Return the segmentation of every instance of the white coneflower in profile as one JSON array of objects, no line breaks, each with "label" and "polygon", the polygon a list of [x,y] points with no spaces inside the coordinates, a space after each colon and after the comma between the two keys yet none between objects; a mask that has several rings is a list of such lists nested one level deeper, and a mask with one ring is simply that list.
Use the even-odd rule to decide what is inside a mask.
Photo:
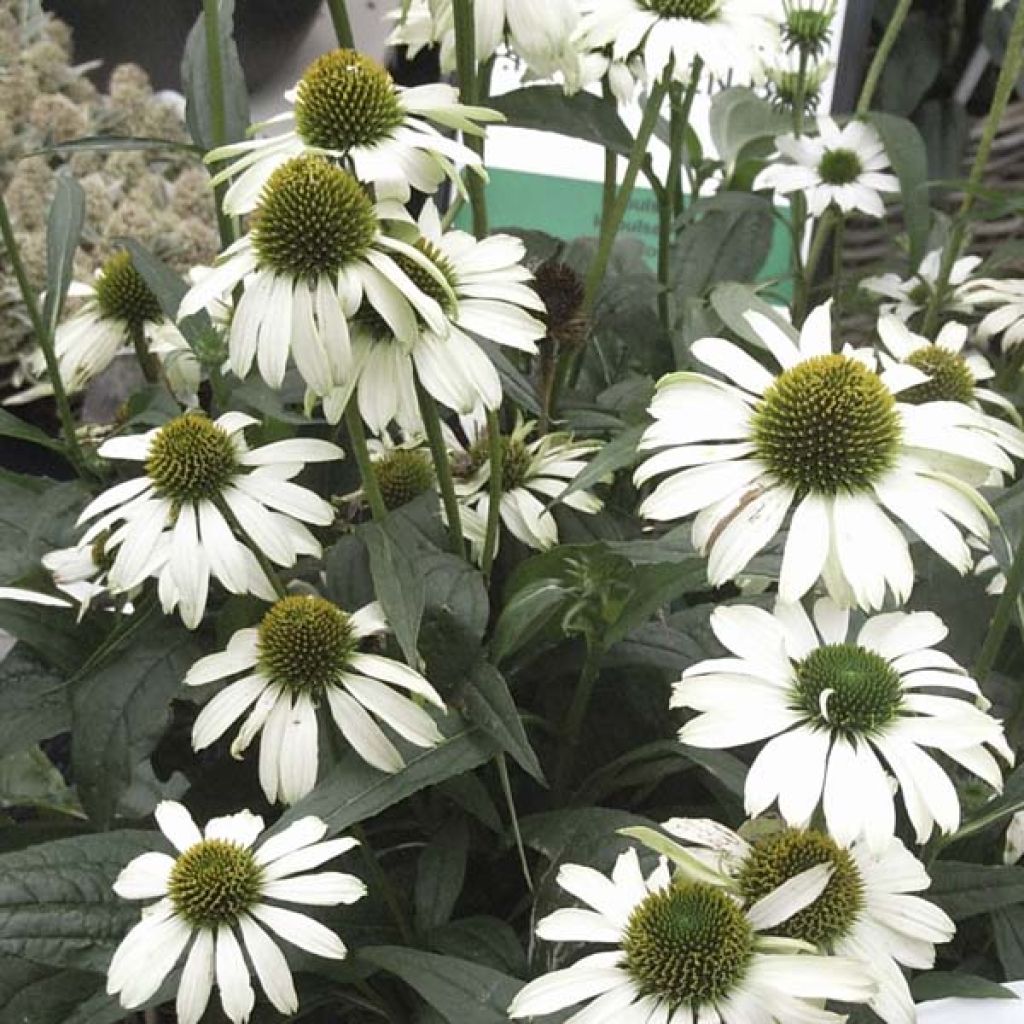
[{"label": "white coneflower in profile", "polygon": [[397,691],[405,691],[444,711],[444,702],[425,678],[401,662],[360,649],[367,639],[384,633],[388,628],[378,604],[370,604],[351,614],[318,595],[291,595],[276,602],[257,627],[236,631],[225,651],[202,658],[188,672],[185,683],[194,687],[226,678],[234,680],[202,709],[193,728],[193,745],[198,751],[210,745],[241,717],[247,715],[230,750],[237,758],[260,733],[259,780],[268,800],[292,804],[314,787],[318,771],[317,709],[328,711],[345,739],[364,761],[385,772],[397,772],[405,766],[402,756],[374,719],[379,719],[414,746],[427,748],[444,739],[432,718],[417,703]]},{"label": "white coneflower in profile", "polygon": [[866,964],[880,987],[867,1004],[888,1024],[915,1024],[914,1000],[900,965],[926,971],[934,967],[936,944],[948,942],[955,933],[955,924],[941,909],[912,893],[925,891],[932,883],[923,865],[895,837],[881,850],[873,851],[860,841],[845,849],[826,833],[815,829],[754,830],[750,841],[712,820],[676,818],[662,823],[666,832],[698,847],[696,851],[731,878],[746,904],[752,904],[813,867],[825,864],[830,870],[829,881],[818,897],[774,929],[777,935],[808,942],[823,952],[855,958]]},{"label": "white coneflower in profile", "polygon": [[913,589],[914,573],[908,542],[891,517],[901,520],[932,549],[964,575],[973,561],[963,533],[986,539],[994,514],[976,489],[993,471],[1013,475],[1003,432],[992,433],[990,418],[965,405],[946,401],[915,405],[901,402],[902,393],[929,380],[919,369],[902,363],[877,374],[871,351],[832,353],[830,303],[813,310],[797,337],[757,311],[745,315],[782,371],[773,373],[733,342],[717,338],[699,339],[690,349],[694,357],[729,378],[732,383],[689,372],[670,374],[660,381],[650,411],[655,420],[641,440],[640,450],[659,450],[634,473],[638,484],[665,477],[642,502],[641,513],[654,520],[682,519],[696,512],[692,533],[695,546],[709,557],[708,578],[716,586],[733,579],[780,532],[792,509],[779,577],[779,593],[784,600],[797,601],[820,578],[837,603],[880,609],[889,590],[902,603]]},{"label": "white coneflower in profile", "polygon": [[731,657],[705,661],[688,668],[674,688],[670,706],[699,712],[679,730],[682,743],[720,750],[768,740],[751,765],[745,784],[746,812],[755,817],[776,802],[787,823],[805,828],[821,802],[829,833],[845,846],[863,836],[874,851],[884,850],[895,829],[894,794],[883,761],[899,783],[899,794],[921,845],[929,839],[935,825],[945,834],[955,831],[960,821],[959,797],[947,774],[924,748],[937,750],[999,791],[1003,774],[989,747],[1009,765],[1013,760],[1000,723],[980,708],[986,705],[976,682],[950,657],[934,648],[949,632],[939,618],[931,612],[894,612],[872,616],[851,636],[848,612],[824,597],[815,603],[813,623],[800,604],[777,605],[773,614],[752,606],[720,606],[712,613],[711,628]]},{"label": "white coneflower in profile", "polygon": [[[550,433],[528,441],[536,425],[533,421],[519,421],[510,434],[502,435],[501,523],[517,539],[532,549],[545,550],[558,543],[558,526],[548,507],[586,467],[589,459],[600,447],[600,442],[574,439],[565,433]],[[490,475],[489,439],[478,418],[465,418],[463,425],[470,435],[470,444],[464,445],[449,431],[448,438],[453,455],[456,491],[464,514],[463,526],[476,554],[482,549],[490,500],[488,490]],[[561,499],[566,506],[588,514],[599,513],[604,503],[588,489],[582,488]]]},{"label": "white coneflower in profile", "polygon": [[775,139],[776,147],[787,162],[774,162],[765,167],[754,180],[754,189],[771,189],[780,194],[800,193],[806,195],[808,212],[813,216],[821,216],[833,203],[844,214],[856,211],[875,217],[883,217],[886,210],[880,193],[898,193],[900,186],[896,176],[886,172],[891,167],[882,140],[876,129],[864,122],[852,121],[840,129],[830,117],[820,115],[817,119],[818,136],[786,134]]},{"label": "white coneflower in profile", "polygon": [[111,438],[98,448],[100,456],[144,463],[144,474],[113,486],[93,500],[82,512],[79,522],[91,524],[80,542],[87,545],[102,537],[106,556],[112,558],[106,584],[111,593],[129,592],[150,576],[158,576],[160,597],[165,613],[177,608],[186,627],[196,628],[205,610],[211,574],[232,594],[252,593],[273,601],[274,591],[249,544],[278,566],[292,566],[300,554],[319,555],[322,549],[305,524],[328,525],[334,520],[334,508],[311,491],[289,481],[309,463],[342,459],[342,449],[323,440],[295,438],[248,449],[242,431],[258,421],[235,411],[212,421],[199,413],[188,413],[144,434]]},{"label": "white coneflower in profile", "polygon": [[290,354],[313,399],[327,395],[351,379],[352,359],[348,322],[364,301],[402,342],[409,344],[418,333],[418,316],[441,337],[449,328],[438,302],[421,292],[402,267],[414,267],[423,275],[431,274],[430,262],[414,247],[382,233],[378,211],[356,178],[317,155],[304,155],[287,161],[269,176],[251,220],[250,232],[227,249],[216,267],[194,284],[180,304],[179,314],[186,317],[244,284],[228,334],[230,366],[234,373],[245,378],[255,361],[261,376],[273,388],[281,387]]},{"label": "white coneflower in profile", "polygon": [[991,307],[978,325],[976,335],[978,342],[987,342],[1001,335],[1003,349],[1009,349],[1024,341],[1024,280],[982,278],[967,283],[961,290],[966,300],[977,306]]},{"label": "white coneflower in profile", "polygon": [[179,1024],[199,1024],[216,982],[223,1011],[233,1024],[245,1024],[256,1004],[249,964],[271,1004],[283,1015],[295,1014],[299,1005],[292,975],[282,950],[268,932],[315,956],[342,960],[348,952],[335,933],[312,918],[280,904],[331,906],[356,903],[365,893],[365,885],[353,875],[330,871],[310,871],[359,845],[355,840],[344,838],[322,841],[328,828],[319,818],[305,817],[258,843],[265,822],[248,810],[209,820],[202,834],[184,805],[165,800],[156,807],[156,822],[177,853],[148,852],[136,857],[121,871],[113,890],[125,900],[158,900],[144,908],[141,921],[130,930],[113,955],[107,974],[107,994],[118,995],[122,1006],[133,1010],[151,998],[184,955],[175,1008]]},{"label": "white coneflower in profile", "polygon": [[827,999],[862,1003],[875,989],[866,968],[856,960],[816,955],[802,942],[767,934],[805,904],[805,894],[782,890],[746,908],[724,888],[700,877],[694,881],[682,871],[673,879],[663,863],[645,880],[634,849],[620,855],[609,878],[591,867],[564,863],[557,874],[558,885],[588,907],[558,910],[537,922],[537,936],[552,942],[593,943],[614,948],[587,955],[568,968],[542,975],[519,991],[508,1011],[513,1019],[542,1016],[585,1002],[586,1006],[566,1021],[581,1024],[628,1024],[746,1024],[779,1020],[804,1024],[840,1024],[845,1018],[822,1007]]},{"label": "white coneflower in profile", "polygon": [[445,135],[434,126],[482,135],[481,122],[504,120],[498,112],[459,104],[457,90],[448,84],[434,83],[408,88],[396,85],[386,69],[370,57],[350,49],[338,49],[316,58],[285,98],[295,109],[272,119],[268,124],[292,123],[293,127],[284,133],[227,145],[207,153],[207,161],[232,161],[214,180],[235,179],[223,197],[224,210],[234,216],[252,211],[270,174],[290,159],[305,154],[317,154],[339,162],[363,182],[381,185],[386,193],[407,202],[413,189],[432,194],[446,178],[462,189],[456,164],[467,165],[483,175],[480,155]]},{"label": "white coneflower in profile", "polygon": [[[935,290],[943,256],[942,250],[933,250],[923,258],[915,274],[905,280],[893,272],[863,279],[860,284],[861,288],[888,301],[881,303],[881,312],[895,315],[904,322],[909,322],[929,305]],[[948,288],[939,308],[942,313],[957,315],[972,312],[975,304],[970,292],[973,285],[971,275],[982,262],[982,257],[969,256],[957,259],[953,265]]]},{"label": "white coneflower in profile", "polygon": [[414,284],[443,310],[444,330],[423,321],[408,339],[402,337],[365,301],[352,326],[352,379],[323,401],[328,420],[339,418],[354,381],[359,412],[372,431],[381,435],[394,420],[405,432],[415,432],[421,424],[414,380],[447,408],[464,415],[479,406],[495,410],[501,403],[502,391],[498,372],[471,334],[535,356],[537,340],[545,336],[545,324],[532,313],[543,313],[544,303],[530,284],[534,276],[522,265],[526,250],[519,238],[496,233],[480,241],[462,230],[443,231],[435,205],[427,202],[419,219],[419,236],[411,243],[419,257],[419,263],[397,254],[394,259]]},{"label": "white coneflower in profile", "polygon": [[610,45],[613,58],[627,61],[635,55],[641,55],[647,79],[658,80],[669,68],[677,81],[689,83],[695,60],[701,60],[703,70],[717,78],[728,78],[738,85],[757,80],[764,58],[779,47],[781,11],[777,0],[580,0],[582,16],[576,35],[579,45],[598,50]]}]

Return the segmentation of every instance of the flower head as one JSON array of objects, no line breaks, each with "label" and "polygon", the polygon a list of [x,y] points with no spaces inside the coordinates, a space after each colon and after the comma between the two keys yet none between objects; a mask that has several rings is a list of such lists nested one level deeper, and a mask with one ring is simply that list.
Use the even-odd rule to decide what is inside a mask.
[{"label": "flower head", "polygon": [[166,800],[155,809],[157,824],[178,853],[148,852],[137,857],[122,870],[113,887],[117,895],[130,900],[156,899],[119,945],[108,968],[107,993],[119,995],[122,1006],[131,1010],[150,999],[184,954],[185,960],[178,986],[176,1009],[179,1024],[196,1024],[204,1014],[215,980],[225,1015],[235,1024],[245,1024],[256,1001],[243,948],[268,999],[281,1014],[295,1014],[298,1001],[291,972],[279,947],[267,930],[313,955],[342,960],[348,951],[339,938],[322,924],[278,903],[303,903],[328,906],[356,903],[366,892],[363,883],[352,875],[329,871],[307,872],[359,845],[352,839],[323,840],[328,826],[314,816],[301,819],[259,843],[264,820],[248,811],[210,820],[201,834],[185,806]]},{"label": "flower head", "polygon": [[956,830],[960,820],[959,800],[953,783],[924,748],[936,749],[998,790],[1002,787],[1001,770],[990,749],[1012,764],[1001,724],[980,708],[984,701],[977,684],[948,656],[933,647],[947,636],[946,626],[931,612],[893,612],[870,617],[854,635],[850,630],[849,613],[825,597],[815,602],[813,623],[800,604],[776,605],[774,614],[749,606],[718,607],[712,615],[711,627],[731,657],[700,662],[685,671],[673,690],[672,706],[699,712],[680,731],[681,742],[701,747],[725,748],[768,740],[752,764],[746,782],[746,810],[756,816],[777,801],[784,820],[797,827],[806,827],[821,801],[829,833],[844,846],[863,836],[873,851],[884,850],[895,830],[894,798],[882,760],[898,780],[902,801],[920,844],[927,841],[936,823],[943,834]]},{"label": "flower head", "polygon": [[763,169],[754,182],[755,189],[769,188],[780,194],[806,193],[809,213],[818,217],[833,203],[845,214],[858,210],[869,216],[884,217],[885,209],[880,193],[899,192],[899,182],[893,174],[884,173],[890,165],[881,138],[873,127],[863,122],[852,121],[840,129],[830,117],[821,116],[817,119],[818,137],[785,135],[776,138],[776,147],[787,162],[773,163]]},{"label": "flower head", "polygon": [[[861,280],[861,287],[868,292],[888,300],[880,306],[882,313],[895,315],[904,322],[908,322],[929,305],[936,287],[943,254],[941,250],[933,250],[923,258],[915,274],[904,280],[893,272]],[[975,300],[971,293],[974,284],[971,280],[972,273],[982,262],[981,257],[969,256],[955,261],[950,276],[949,285],[939,307],[941,312],[953,314],[969,313],[974,309]]]},{"label": "flower head", "polygon": [[454,87],[439,83],[407,88],[395,84],[386,68],[373,59],[352,49],[336,49],[317,58],[285,97],[294,109],[270,123],[292,122],[293,128],[277,135],[225,145],[208,153],[207,161],[232,160],[215,180],[234,179],[224,197],[224,209],[235,216],[252,211],[273,171],[291,158],[313,153],[337,161],[362,182],[375,184],[388,194],[407,202],[413,188],[432,194],[446,178],[463,188],[455,163],[469,165],[483,175],[480,157],[466,146],[444,135],[436,126],[481,135],[480,123],[503,119],[495,111],[459,104]]},{"label": "flower head", "polygon": [[278,599],[257,627],[238,630],[224,651],[198,660],[186,676],[186,685],[201,686],[226,677],[234,680],[207,703],[193,725],[193,745],[198,751],[210,745],[241,717],[246,716],[230,750],[238,758],[260,732],[259,779],[268,800],[292,804],[314,788],[318,770],[317,711],[327,711],[347,742],[366,762],[385,772],[397,772],[404,766],[403,758],[375,719],[379,719],[410,743],[427,748],[443,740],[434,720],[417,703],[396,691],[406,691],[445,711],[445,704],[431,685],[417,672],[399,662],[361,649],[365,641],[387,630],[380,607],[374,603],[350,614],[324,598],[303,593]]},{"label": "flower head", "polygon": [[836,12],[836,0],[783,0],[783,21],[782,36],[787,50],[795,50],[819,59],[827,52],[831,41],[832,25]]},{"label": "flower head", "polygon": [[979,342],[987,342],[1001,335],[1004,351],[1024,342],[1024,280],[980,278],[962,285],[961,292],[963,299],[974,305],[990,309],[978,324],[977,337]]},{"label": "flower head", "polygon": [[709,556],[708,577],[715,586],[732,579],[776,536],[793,508],[779,576],[780,596],[787,601],[797,601],[820,577],[836,602],[879,609],[890,589],[900,602],[913,590],[914,572],[907,541],[889,516],[895,516],[963,574],[973,561],[961,531],[986,539],[991,510],[975,489],[994,471],[1013,473],[1003,430],[993,432],[991,418],[965,405],[949,402],[903,403],[901,393],[930,379],[914,366],[901,364],[877,373],[871,351],[832,353],[829,303],[812,312],[796,339],[781,324],[753,311],[746,317],[783,370],[775,375],[732,342],[716,338],[698,340],[691,349],[694,357],[728,377],[733,385],[696,373],[674,373],[660,380],[651,411],[655,421],[642,438],[641,450],[661,449],[636,470],[636,483],[666,477],[642,502],[641,513],[655,520],[673,520],[698,512],[693,529],[694,544]]},{"label": "flower head", "polygon": [[852,960],[813,955],[805,943],[767,937],[764,933],[803,904],[789,893],[775,894],[759,905],[746,906],[727,889],[702,875],[690,878],[683,870],[673,879],[664,862],[645,880],[635,851],[631,849],[619,857],[610,878],[589,867],[565,863],[558,872],[558,885],[587,905],[587,909],[560,909],[539,921],[536,934],[547,941],[612,944],[612,951],[590,954],[569,967],[535,979],[519,992],[508,1012],[513,1019],[550,1013],[590,999],[576,1020],[662,1021],[666,1024],[695,1024],[713,1020],[734,1024],[763,1019],[805,1021],[809,1024],[837,1024],[842,1018],[811,1001],[830,999],[864,1001],[873,991],[865,969]]},{"label": "flower head", "polygon": [[183,623],[194,629],[205,611],[211,574],[231,593],[251,593],[273,600],[274,591],[251,548],[255,548],[277,565],[292,566],[300,554],[319,555],[321,547],[304,524],[329,525],[335,516],[331,506],[310,491],[289,481],[308,463],[341,459],[342,450],[324,440],[295,438],[248,449],[243,430],[257,421],[240,413],[228,413],[213,422],[200,413],[188,413],[142,435],[118,437],[106,441],[97,451],[105,458],[142,462],[144,474],[113,486],[83,509],[79,522],[90,524],[80,543],[88,545],[103,537],[105,557],[111,558],[106,584],[112,594],[130,591],[152,575],[158,577],[160,599],[166,613],[178,607]]}]

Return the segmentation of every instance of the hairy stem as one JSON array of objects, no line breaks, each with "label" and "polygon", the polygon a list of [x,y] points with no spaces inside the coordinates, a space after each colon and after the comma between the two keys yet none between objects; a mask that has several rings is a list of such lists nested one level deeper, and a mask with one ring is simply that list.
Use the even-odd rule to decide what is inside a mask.
[{"label": "hairy stem", "polygon": [[420,412],[430,449],[447,521],[450,542],[454,553],[461,557],[465,557],[466,551],[461,525],[461,516],[447,449],[444,440],[436,403],[431,395],[425,391],[417,376],[415,380],[416,393]]}]

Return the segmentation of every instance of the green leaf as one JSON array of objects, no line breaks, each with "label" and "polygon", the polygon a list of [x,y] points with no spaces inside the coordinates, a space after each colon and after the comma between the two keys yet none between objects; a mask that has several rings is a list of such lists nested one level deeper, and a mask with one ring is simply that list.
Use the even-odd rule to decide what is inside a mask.
[{"label": "green leaf", "polygon": [[755,141],[774,138],[790,129],[788,117],[773,107],[771,103],[744,87],[734,87],[717,92],[712,99],[710,113],[710,130],[717,154],[730,167],[734,165],[745,147]]},{"label": "green leaf", "polygon": [[472,770],[495,755],[496,747],[479,727],[468,725],[451,712],[439,726],[447,739],[433,749],[421,750],[399,740],[397,744],[406,762],[404,770],[392,775],[373,769],[353,753],[346,754],[318,784],[310,794],[287,811],[270,831],[276,832],[302,817],[313,814],[327,823],[332,834],[377,814],[420,790]]},{"label": "green leaf", "polygon": [[899,180],[902,196],[904,222],[908,238],[911,269],[916,269],[926,252],[931,223],[931,212],[929,202],[927,151],[920,133],[913,123],[903,118],[873,110],[865,117],[879,132],[894,172]]},{"label": "green leaf", "polygon": [[745,313],[752,311],[760,313],[767,317],[786,334],[795,340],[797,336],[793,326],[783,317],[778,309],[762,299],[751,286],[727,281],[715,287],[710,296],[712,307],[725,324],[739,337],[760,349],[765,350],[765,344],[756,330],[746,321]]},{"label": "green leaf", "polygon": [[565,500],[565,498],[579,490],[588,488],[621,469],[635,465],[637,458],[637,449],[640,439],[646,428],[646,424],[639,424],[626,428],[605,444],[559,495],[548,504],[548,508]]},{"label": "green leaf", "polygon": [[152,752],[167,726],[171,699],[180,691],[185,674],[202,653],[193,635],[171,619],[157,619],[139,623],[138,632],[116,658],[86,675],[75,685],[72,696],[72,765],[81,801],[97,827],[108,828],[119,798],[132,782],[133,769]]},{"label": "green leaf", "polygon": [[464,695],[465,711],[468,718],[482,729],[530,775],[541,784],[546,784],[543,770],[526,734],[517,708],[504,678],[498,670],[488,663],[481,661],[474,668]]},{"label": "green leaf", "polygon": [[24,154],[23,158],[44,154],[83,151],[101,152],[175,150],[197,154],[201,154],[202,150],[196,145],[179,140],[112,135],[97,135],[84,137],[53,144]]},{"label": "green leaf", "polygon": [[661,832],[651,828],[642,826],[634,826],[620,829],[619,834],[638,841],[648,848],[672,861],[691,881],[720,885],[722,877],[720,873],[710,868],[685,848]]},{"label": "green leaf", "polygon": [[994,911],[991,916],[994,938],[998,957],[1007,978],[1016,979],[1024,977],[1024,906],[1015,906]]},{"label": "green leaf", "polygon": [[464,884],[469,846],[469,832],[465,819],[460,818],[446,823],[424,848],[418,859],[414,895],[414,920],[418,931],[425,932],[445,924],[449,921]]},{"label": "green leaf", "polygon": [[71,714],[66,674],[55,670],[40,659],[26,646],[18,643],[0,663],[0,750],[9,755],[70,728]]},{"label": "green leaf", "polygon": [[590,142],[623,156],[629,156],[634,139],[618,115],[615,103],[582,91],[568,96],[558,85],[540,85],[518,89],[500,96],[492,96],[488,101],[489,106],[504,114],[510,125],[540,131],[552,132]]},{"label": "green leaf", "polygon": [[0,409],[0,437],[6,437],[31,443],[60,453],[64,453],[64,447],[60,440],[54,438],[38,428],[24,421],[4,409]]},{"label": "green leaf", "polygon": [[911,116],[935,82],[943,68],[943,44],[946,28],[940,21],[921,10],[911,12],[896,40],[882,73],[878,88],[878,106],[891,113],[907,117]]},{"label": "green leaf", "polygon": [[541,632],[556,625],[555,611],[568,600],[568,594],[558,580],[545,578],[529,584],[516,591],[504,606],[495,628],[491,643],[491,655],[495,662],[500,663],[525,646],[534,642]]},{"label": "green leaf", "polygon": [[78,810],[77,801],[58,770],[38,746],[32,746],[0,757],[0,807],[29,806],[65,812],[74,812]]},{"label": "green leaf", "polygon": [[1015,993],[997,982],[970,974],[958,972],[928,971],[917,976],[911,983],[912,993],[916,1001],[927,1001],[953,997],[972,999],[1018,999]]},{"label": "green leaf", "polygon": [[176,319],[178,308],[188,289],[186,282],[162,260],[134,238],[122,238],[118,240],[131,255],[133,265],[157,299],[165,315],[172,320]]},{"label": "green leaf", "polygon": [[57,173],[55,194],[49,213],[47,228],[47,286],[43,312],[44,323],[49,337],[54,337],[74,271],[74,258],[81,234],[85,215],[85,193],[77,181],[66,172]]},{"label": "green leaf", "polygon": [[932,885],[926,897],[941,907],[956,921],[1024,903],[1024,867],[1012,866],[990,866],[971,863],[939,860],[931,867]]},{"label": "green leaf", "polygon": [[365,948],[359,951],[359,957],[376,965],[400,978],[452,1024],[508,1024],[507,1008],[523,984],[521,980],[469,961],[408,948],[390,946]]},{"label": "green leaf", "polygon": [[370,568],[376,594],[389,624],[408,663],[414,667],[418,666],[417,640],[425,602],[424,580],[413,559],[406,554],[392,536],[385,523],[369,523],[359,528],[358,534],[365,544],[369,554]]},{"label": "green leaf", "polygon": [[1010,817],[1024,809],[1024,766],[1018,766],[1004,781],[1003,789],[999,796],[985,805],[978,814],[964,822],[956,832],[943,838],[939,844],[943,847],[976,834]]},{"label": "green leaf", "polygon": [[234,38],[235,0],[219,0],[219,46],[225,108],[224,115],[224,139],[215,140],[213,107],[214,99],[209,73],[206,30],[203,13],[199,15],[187,38],[181,68],[181,78],[186,98],[186,122],[191,138],[205,150],[211,150],[216,145],[244,140],[249,124],[248,93]]},{"label": "green leaf", "polygon": [[434,930],[429,937],[430,944],[438,952],[472,961],[517,976],[527,972],[525,955],[515,930],[507,923],[497,918],[484,916],[478,916],[454,921]]},{"label": "green leaf", "polygon": [[524,843],[544,856],[554,869],[563,859],[590,865],[600,870],[611,868],[617,855],[633,845],[620,834],[622,829],[637,826],[653,826],[652,822],[638,815],[619,810],[596,807],[552,811],[528,816],[519,820]]},{"label": "green leaf", "polygon": [[422,575],[425,594],[425,615],[442,615],[450,619],[467,637],[479,643],[487,627],[490,611],[487,590],[483,575],[469,562],[447,552],[431,551],[420,556],[418,562]]},{"label": "green leaf", "polygon": [[531,416],[539,416],[541,412],[541,404],[534,385],[511,361],[497,344],[485,338],[476,338],[477,342],[494,365],[500,379],[504,396]]},{"label": "green leaf", "polygon": [[105,995],[103,976],[97,973],[60,969],[10,956],[0,956],[0,1024],[113,1024],[124,1019],[125,1011],[116,997]]},{"label": "green leaf", "polygon": [[122,869],[133,857],[165,845],[155,832],[118,831],[53,841],[0,856],[0,953],[58,967],[104,972],[115,947],[129,928],[139,920],[139,906],[127,903],[115,895],[111,886]]}]

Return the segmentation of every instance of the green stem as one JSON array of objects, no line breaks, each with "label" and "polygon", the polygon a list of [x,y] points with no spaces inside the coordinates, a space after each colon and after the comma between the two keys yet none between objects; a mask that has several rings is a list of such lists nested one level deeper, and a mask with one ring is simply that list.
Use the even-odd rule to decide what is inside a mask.
[{"label": "green stem", "polygon": [[1018,544],[1013,561],[1007,574],[1005,588],[998,601],[974,669],[973,676],[979,685],[983,684],[999,653],[1009,624],[1017,605],[1017,599],[1024,581],[1024,537]]},{"label": "green stem", "polygon": [[796,95],[794,99],[793,113],[794,135],[799,138],[803,133],[805,115],[807,71],[810,53],[807,49],[801,47],[800,52]]},{"label": "green stem", "polygon": [[927,309],[922,333],[929,338],[936,328],[942,304],[945,300],[953,267],[966,239],[968,220],[991,153],[992,148],[1006,109],[1024,67],[1024,3],[1018,3],[1007,44],[1005,57],[997,83],[993,100],[983,128],[983,132],[960,207],[955,216],[949,239],[944,249],[938,276]]},{"label": "green stem", "polygon": [[509,814],[511,827],[516,846],[522,872],[528,891],[532,893],[534,888],[520,828],[509,776],[507,764],[504,753],[499,753],[495,759],[496,765],[503,794]]},{"label": "green stem", "polygon": [[800,294],[800,307],[794,309],[794,322],[798,327],[802,324],[807,312],[811,291],[818,265],[824,252],[837,216],[830,207],[825,211],[815,227],[807,260],[803,270]]},{"label": "green stem", "polygon": [[897,6],[891,17],[868,70],[856,108],[857,115],[862,116],[868,112],[875,92],[888,59],[913,4],[913,0],[898,0]]},{"label": "green stem", "polygon": [[504,446],[497,411],[488,409],[487,414],[487,429],[489,456],[488,511],[485,538],[481,562],[481,567],[484,574],[489,574],[497,547],[498,535],[500,527],[500,511],[502,492],[503,458]]},{"label": "green stem", "polygon": [[[615,196],[618,160],[617,154],[610,149],[606,149],[604,155],[604,168],[602,190],[601,225],[605,224],[609,218]],[[606,75],[603,80],[603,95],[606,102],[612,105],[614,111],[615,100]]]},{"label": "green stem", "polygon": [[[279,599],[288,596],[288,591],[281,578],[276,567],[255,543],[247,543],[246,545],[253,554],[270,583]],[[226,501],[220,498],[215,498],[214,503],[237,537],[245,538],[248,536]]]},{"label": "green stem", "polygon": [[53,388],[55,402],[63,433],[68,456],[79,475],[85,475],[88,471],[78,439],[69,401],[59,369],[59,363],[55,352],[54,339],[44,323],[37,299],[24,267],[2,192],[0,192],[0,233],[30,319],[37,343],[43,353],[49,378]]},{"label": "green stem", "polygon": [[226,109],[220,39],[220,0],[203,0],[203,9],[206,40],[208,75],[210,84],[212,142],[215,148],[226,143]]},{"label": "green stem", "polygon": [[616,235],[627,210],[634,186],[646,154],[668,86],[667,78],[663,78],[652,88],[637,135],[633,144],[624,178],[608,216],[607,221],[603,221],[596,254],[586,276],[584,307],[586,311],[592,310],[597,294],[605,275]]},{"label": "green stem", "polygon": [[569,783],[582,728],[598,677],[600,664],[603,654],[602,648],[588,641],[586,658],[561,730],[561,745],[555,775],[553,790],[556,804],[563,803]]},{"label": "green stem", "polygon": [[[454,0],[453,7],[457,72],[461,102],[468,105],[474,105],[479,101],[473,0]],[[485,183],[479,175],[468,169],[464,180],[469,193],[474,233],[478,239],[487,236],[488,228]],[[481,136],[466,135],[464,142],[482,158],[484,144]]]},{"label": "green stem", "polygon": [[374,473],[368,449],[366,436],[355,398],[347,403],[345,410],[345,420],[350,443],[359,470],[365,496],[370,506],[373,520],[379,520],[387,516],[387,509],[376,477]]},{"label": "green stem", "polygon": [[432,396],[426,391],[416,376],[415,385],[420,413],[428,440],[447,521],[450,541],[454,553],[461,557],[465,557],[466,551],[461,525],[461,513],[454,485],[450,462],[441,427],[441,423],[436,404]]},{"label": "green stem", "polygon": [[160,364],[156,357],[149,351],[141,323],[130,327],[131,339],[136,358],[147,384],[157,384],[161,378]]},{"label": "green stem", "polygon": [[833,319],[838,323],[841,314],[842,296],[841,284],[843,263],[843,250],[845,231],[845,217],[839,216],[836,221],[833,242],[832,290],[833,304]]},{"label": "green stem", "polygon": [[[703,61],[698,56],[693,63],[690,81],[680,104],[678,85],[673,84],[671,97],[670,120],[670,146],[672,154],[666,185],[674,216],[678,217],[683,212],[684,200],[681,185],[681,169],[685,166],[689,171],[689,159],[685,147],[686,132],[703,70]],[[692,191],[694,183],[691,177],[690,184]]]},{"label": "green stem", "polygon": [[346,0],[327,0],[327,5],[336,36],[340,47],[351,50],[355,48],[354,37],[348,13]]},{"label": "green stem", "polygon": [[371,889],[380,893],[386,904],[397,927],[404,944],[412,946],[414,942],[414,935],[397,894],[384,870],[382,869],[364,828],[357,824],[350,827],[351,835],[359,841],[361,853],[368,872]]}]

